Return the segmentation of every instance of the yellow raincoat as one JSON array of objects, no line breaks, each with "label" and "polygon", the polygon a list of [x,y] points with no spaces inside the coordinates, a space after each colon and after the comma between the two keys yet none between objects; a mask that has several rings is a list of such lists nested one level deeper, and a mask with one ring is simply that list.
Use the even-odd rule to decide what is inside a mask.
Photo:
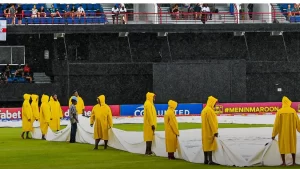
[{"label": "yellow raincoat", "polygon": [[29,102],[30,98],[30,95],[29,94],[25,94],[23,95],[24,101],[22,107],[22,128],[23,132],[28,132],[32,130],[32,123],[31,125],[32,117],[32,110]]},{"label": "yellow raincoat", "polygon": [[33,125],[34,121],[39,119],[39,112],[38,99],[38,95],[33,94],[31,95],[32,101],[31,105],[32,111],[32,121],[31,119],[32,125],[32,131],[33,129]]},{"label": "yellow raincoat", "polygon": [[102,95],[97,98],[100,100],[100,104],[95,105],[92,110],[92,113],[90,119],[90,124],[94,124],[94,139],[97,139],[108,140],[108,131],[113,125],[112,113],[110,108],[105,102],[105,97],[106,96]]},{"label": "yellow raincoat", "polygon": [[[77,104],[75,106],[78,114],[82,114],[82,113],[85,108],[84,102],[82,98],[79,96],[77,98]],[[69,108],[72,104],[71,99],[73,96],[69,99]]]},{"label": "yellow raincoat", "polygon": [[45,135],[47,134],[49,124],[50,120],[51,113],[50,110],[50,106],[48,102],[49,100],[49,96],[47,95],[42,95],[42,99],[41,97],[42,103],[40,109],[40,126],[42,134]]},{"label": "yellow raincoat", "polygon": [[272,137],[277,137],[275,136],[279,135],[278,140],[280,154],[291,154],[289,153],[295,154],[296,152],[296,146],[297,140],[296,129],[299,133],[300,131],[300,125],[299,118],[295,110],[291,107],[292,103],[288,98],[284,96],[282,99],[282,108],[278,110],[277,114],[276,115],[275,121],[273,129]]},{"label": "yellow raincoat", "polygon": [[54,101],[53,97],[51,95],[49,103],[51,112],[50,121],[50,128],[54,131],[60,130],[60,119],[63,117],[62,112],[61,106],[59,101]]},{"label": "yellow raincoat", "polygon": [[202,148],[204,152],[211,151],[215,151],[217,148],[217,143],[214,134],[217,133],[218,133],[218,123],[217,116],[214,110],[214,107],[216,103],[218,100],[212,96],[211,95],[208,99],[206,107],[202,110],[201,114],[202,124]]},{"label": "yellow raincoat", "polygon": [[166,152],[171,153],[176,152],[177,147],[178,145],[178,141],[177,136],[179,136],[178,123],[175,114],[175,110],[178,104],[175,101],[171,100],[168,103],[168,109],[164,116],[165,137],[166,148]]},{"label": "yellow raincoat", "polygon": [[146,100],[144,104],[144,120],[143,129],[144,137],[144,141],[153,141],[154,137],[154,133],[151,127],[153,125],[154,125],[156,129],[157,125],[157,114],[156,109],[154,105],[154,98],[155,94],[153,93],[148,92],[146,95]]}]

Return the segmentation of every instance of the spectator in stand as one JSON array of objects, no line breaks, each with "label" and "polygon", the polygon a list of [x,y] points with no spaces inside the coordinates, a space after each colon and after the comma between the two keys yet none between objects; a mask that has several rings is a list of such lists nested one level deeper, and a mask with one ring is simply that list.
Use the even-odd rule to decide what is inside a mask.
[{"label": "spectator in stand", "polygon": [[57,17],[57,16],[61,18],[61,16],[58,10],[59,9],[55,9],[53,4],[52,3],[50,10],[51,17],[54,18],[52,17]]},{"label": "spectator in stand", "polygon": [[208,14],[210,11],[210,9],[207,4],[203,4],[202,11],[203,12],[202,15],[201,20],[203,24],[205,24],[208,18]]},{"label": "spectator in stand", "polygon": [[15,22],[15,18],[16,14],[15,16],[16,13],[15,6],[13,3],[9,9],[10,14],[10,18],[12,19],[11,25],[12,23],[14,26]]},{"label": "spectator in stand", "polygon": [[44,6],[40,6],[42,7],[38,10],[38,17],[46,17],[46,14]]},{"label": "spectator in stand", "polygon": [[126,14],[127,16],[126,12],[127,14],[127,9],[126,9],[124,4],[121,5],[123,5],[120,9],[120,16],[122,20],[123,24],[127,24],[127,17]]},{"label": "spectator in stand", "polygon": [[176,18],[176,20],[180,19],[179,16],[179,9],[177,4],[176,3],[172,9],[172,13],[175,14]]},{"label": "spectator in stand", "polygon": [[199,2],[197,5],[196,3],[196,6],[194,8],[195,15],[195,19],[198,20],[201,16],[201,12],[202,8]]},{"label": "spectator in stand", "polygon": [[28,64],[25,64],[24,68],[23,69],[24,74],[23,77],[28,80],[29,80],[30,83],[32,83],[31,70],[31,69]]},{"label": "spectator in stand", "polygon": [[32,13],[31,17],[33,18],[37,18],[38,14],[38,11],[35,4],[32,9]]},{"label": "spectator in stand", "polygon": [[65,18],[68,17],[73,17],[71,11],[71,9],[69,5],[66,5],[66,8],[62,11],[64,12],[64,16]]},{"label": "spectator in stand", "polygon": [[19,25],[22,24],[23,13],[23,9],[19,3],[18,5],[16,14],[18,19],[18,23]]},{"label": "spectator in stand", "polygon": [[77,15],[77,10],[74,5],[73,5],[71,9],[71,14],[72,18]]},{"label": "spectator in stand", "polygon": [[292,14],[293,16],[300,15],[300,9],[298,4],[296,2],[294,5],[294,10],[293,8]]},{"label": "spectator in stand", "polygon": [[83,16],[86,17],[86,15],[84,10],[81,4],[80,4],[77,10],[77,17],[81,18],[79,17]]},{"label": "spectator in stand", "polygon": [[291,5],[288,5],[287,12],[287,20],[289,21],[292,14],[291,11],[292,13]]},{"label": "spectator in stand", "polygon": [[8,4],[5,9],[4,12],[4,16],[7,18],[9,18],[10,14],[10,9],[11,5],[9,4]]},{"label": "spectator in stand", "polygon": [[115,24],[115,20],[117,17],[117,25],[118,23],[118,22],[119,9],[116,4],[112,9],[112,14],[113,24]]},{"label": "spectator in stand", "polygon": [[2,74],[1,72],[0,80],[0,84],[6,84],[7,82],[7,77],[5,72],[3,72]]},{"label": "spectator in stand", "polygon": [[15,72],[15,76],[18,77],[24,76],[23,75],[24,73],[23,68],[23,67],[20,63],[18,67],[18,68]]},{"label": "spectator in stand", "polygon": [[11,72],[10,66],[8,63],[5,68],[4,68],[2,72],[4,72],[2,73],[6,75],[6,77],[10,77],[10,70]]},{"label": "spectator in stand", "polygon": [[248,7],[249,17],[251,21],[253,17],[253,11],[254,5],[250,3],[249,5],[248,3],[247,9]]}]

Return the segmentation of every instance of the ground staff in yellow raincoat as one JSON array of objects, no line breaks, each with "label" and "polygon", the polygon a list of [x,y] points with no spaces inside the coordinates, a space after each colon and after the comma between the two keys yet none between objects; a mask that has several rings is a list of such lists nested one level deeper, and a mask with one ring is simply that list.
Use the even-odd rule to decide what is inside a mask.
[{"label": "ground staff in yellow raincoat", "polygon": [[[73,96],[77,97],[77,101],[76,108],[78,114],[82,114],[82,116],[85,116],[84,110],[85,108],[84,102],[83,100],[79,95],[77,91],[74,91],[73,94]],[[69,108],[72,104],[71,99],[72,97],[69,99]]]},{"label": "ground staff in yellow raincoat", "polygon": [[213,162],[212,157],[212,152],[216,150],[217,150],[217,143],[215,137],[218,137],[218,122],[216,114],[214,110],[214,107],[218,100],[212,96],[211,95],[208,99],[207,104],[201,113],[202,125],[202,146],[204,153],[204,164],[216,165],[214,164],[217,164]]},{"label": "ground staff in yellow raincoat", "polygon": [[46,140],[45,139],[45,136],[47,133],[50,120],[50,115],[51,115],[49,102],[49,96],[47,95],[42,95],[42,98],[41,99],[42,103],[40,109],[40,126],[42,134],[42,139]]},{"label": "ground staff in yellow raincoat", "polygon": [[293,165],[296,165],[295,160],[297,138],[296,131],[300,132],[300,125],[299,118],[295,110],[291,107],[292,103],[288,98],[284,96],[282,99],[282,108],[277,111],[273,130],[272,137],[273,141],[278,134],[279,136],[278,140],[279,146],[279,148],[283,163],[282,165],[286,166],[285,159],[285,154],[292,154],[293,161]]},{"label": "ground staff in yellow raincoat", "polygon": [[168,103],[168,109],[164,116],[165,137],[166,148],[166,152],[168,153],[168,158],[171,159],[175,159],[174,153],[176,152],[178,144],[178,140],[177,138],[179,135],[178,124],[175,113],[175,110],[178,104],[175,101],[171,100]]},{"label": "ground staff in yellow raincoat", "polygon": [[146,95],[146,100],[144,104],[144,122],[143,126],[144,140],[146,143],[146,150],[145,154],[147,155],[151,155],[153,154],[152,149],[152,142],[154,139],[154,134],[157,124],[157,113],[154,104],[155,98],[155,94],[153,93],[148,92]]},{"label": "ground staff in yellow raincoat", "polygon": [[51,112],[50,121],[50,128],[54,131],[59,131],[60,129],[60,120],[62,119],[63,115],[62,116],[62,111],[60,103],[57,98],[57,96],[55,93],[54,95],[50,97],[50,99],[49,103]]},{"label": "ground staff in yellow raincoat", "polygon": [[29,131],[33,130],[32,129],[32,123],[31,125],[32,117],[32,110],[29,102],[30,98],[30,95],[29,94],[25,94],[23,95],[24,101],[22,107],[22,129],[23,131],[21,136],[24,140],[24,135],[26,132],[26,139],[29,139]]},{"label": "ground staff in yellow raincoat", "polygon": [[32,129],[33,132],[33,125],[34,121],[38,121],[39,117],[39,111],[38,100],[39,96],[34,94],[31,95],[32,104],[31,102],[32,114],[32,118],[31,123],[32,121],[31,125]]},{"label": "ground staff in yellow raincoat", "polygon": [[102,95],[97,98],[97,100],[98,104],[93,107],[92,112],[90,119],[90,123],[92,128],[94,125],[94,132],[95,146],[94,150],[96,150],[98,149],[98,145],[101,139],[104,140],[105,146],[104,144],[104,149],[107,149],[108,137],[108,131],[113,125],[112,113],[110,108],[105,102],[105,97],[106,96]]}]

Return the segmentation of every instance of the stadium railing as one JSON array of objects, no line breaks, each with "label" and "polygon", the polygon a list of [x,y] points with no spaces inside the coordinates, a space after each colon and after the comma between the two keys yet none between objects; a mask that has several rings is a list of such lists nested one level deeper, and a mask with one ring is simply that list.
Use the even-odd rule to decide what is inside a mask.
[{"label": "stadium railing", "polygon": [[[200,24],[204,18],[205,14],[207,17],[205,20],[207,24],[220,24],[229,23],[233,24],[254,23],[273,23],[274,19],[276,19],[281,23],[300,23],[300,16],[298,15],[290,17],[288,21],[287,17],[288,13],[280,12],[273,12],[268,13],[258,12],[247,13],[249,12],[237,13],[228,12],[210,13],[197,13],[203,15],[198,18],[200,19],[195,19],[195,13],[164,13],[160,11],[157,13],[130,13],[122,14],[118,15],[118,22],[116,19],[115,24],[123,24],[121,21],[121,15],[126,17],[127,24]],[[77,17],[72,18],[70,17],[64,17],[64,14],[61,14],[62,17],[51,17],[48,14],[47,17],[31,18],[31,13],[23,14],[22,17],[22,24],[56,24],[54,25],[61,24],[105,24],[109,23],[110,24],[113,22],[112,17],[112,13],[97,13],[94,12],[90,13],[86,13],[86,17],[83,16],[79,18]],[[5,18],[3,12],[0,16],[0,20],[7,20],[7,24],[12,24],[12,17]],[[247,19],[250,13],[252,15],[254,20]],[[16,26],[18,23],[18,18],[17,15],[15,19]],[[276,16],[282,16],[277,18]],[[212,16],[210,20],[210,15]]]}]

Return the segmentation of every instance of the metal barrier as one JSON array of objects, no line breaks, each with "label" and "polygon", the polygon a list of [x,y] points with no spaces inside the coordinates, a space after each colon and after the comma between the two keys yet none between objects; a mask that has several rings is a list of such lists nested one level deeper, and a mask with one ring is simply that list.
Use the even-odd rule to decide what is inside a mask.
[{"label": "metal barrier", "polygon": [[[204,24],[221,24],[228,23],[232,24],[255,23],[272,23],[275,19],[281,23],[300,22],[300,18],[299,13],[285,13],[277,12],[273,11],[269,13],[257,12],[248,13],[250,12],[244,12],[240,13],[235,11],[234,13],[226,12],[212,13],[202,12],[196,13],[198,12],[188,13],[184,12],[170,13],[163,13],[160,9],[158,13],[131,13],[133,12],[118,14],[120,15],[114,15],[111,13],[86,13],[80,16],[76,14],[70,15],[61,14],[60,13],[61,17],[51,17],[50,15],[46,17],[32,17],[31,14],[24,15],[12,17],[7,15],[8,24],[12,24],[12,20],[15,19],[15,24],[18,24],[18,20],[22,19],[22,24]],[[252,15],[252,20],[247,16]]]}]

